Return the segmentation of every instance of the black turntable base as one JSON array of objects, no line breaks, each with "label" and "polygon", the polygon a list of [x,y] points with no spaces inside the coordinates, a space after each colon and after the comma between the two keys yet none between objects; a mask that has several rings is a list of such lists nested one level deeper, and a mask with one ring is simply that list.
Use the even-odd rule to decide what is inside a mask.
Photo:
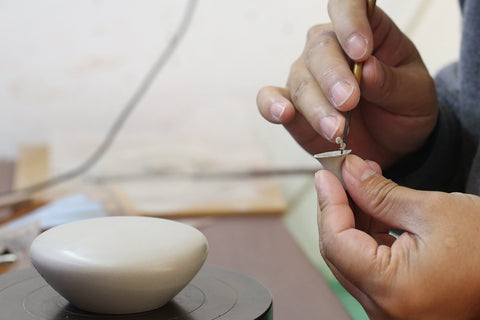
[{"label": "black turntable base", "polygon": [[271,320],[273,316],[271,295],[268,290],[255,280],[246,276],[221,268],[210,266],[204,266],[193,280],[171,301],[163,307],[149,312],[123,315],[108,315],[89,313],[76,308],[50,287],[34,269],[23,270],[9,273],[0,277],[0,320],[58,320],[62,319],[75,320],[85,319],[156,320]]}]

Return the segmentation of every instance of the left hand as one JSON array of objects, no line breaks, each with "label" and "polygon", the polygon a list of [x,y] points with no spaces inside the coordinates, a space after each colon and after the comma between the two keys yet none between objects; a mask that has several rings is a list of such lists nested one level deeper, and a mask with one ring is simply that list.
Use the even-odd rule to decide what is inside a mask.
[{"label": "left hand", "polygon": [[[351,204],[339,180],[325,169],[316,174],[316,185],[319,203],[318,219],[319,223],[320,249],[325,260],[339,281],[362,305],[372,319],[478,319],[480,315],[480,234],[480,197],[467,194],[418,191],[400,186],[382,176],[378,164],[364,161],[357,156],[349,155],[344,162],[342,173],[346,188],[351,198]],[[389,234],[390,227],[406,231],[397,239]]]}]

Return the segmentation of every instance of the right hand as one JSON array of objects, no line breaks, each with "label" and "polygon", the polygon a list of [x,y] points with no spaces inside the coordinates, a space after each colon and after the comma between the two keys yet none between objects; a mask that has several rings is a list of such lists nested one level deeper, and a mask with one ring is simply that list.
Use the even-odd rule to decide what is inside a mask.
[{"label": "right hand", "polygon": [[[286,88],[266,87],[261,89],[257,97],[257,104],[263,117],[273,123],[283,124],[298,143],[311,154],[336,149],[334,142],[336,137],[342,137],[345,120],[344,111],[353,110],[347,142],[347,147],[363,158],[367,158],[378,162],[382,168],[386,168],[405,156],[421,147],[435,127],[438,113],[436,93],[433,81],[413,43],[405,36],[382,10],[376,7],[370,28],[366,12],[366,1],[350,0],[330,0],[328,9],[333,24],[315,26],[310,29],[303,53],[292,65]],[[361,86],[359,87],[351,70],[351,63],[364,61]]]}]

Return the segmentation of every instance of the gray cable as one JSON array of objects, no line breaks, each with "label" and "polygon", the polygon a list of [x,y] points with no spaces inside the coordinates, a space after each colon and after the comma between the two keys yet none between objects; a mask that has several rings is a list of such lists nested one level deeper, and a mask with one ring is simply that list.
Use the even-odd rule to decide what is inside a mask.
[{"label": "gray cable", "polygon": [[150,87],[159,72],[170,58],[185,34],[192,20],[197,0],[188,0],[188,2],[183,17],[180,23],[165,49],[161,53],[140,84],[137,89],[118,115],[101,143],[92,154],[89,158],[76,168],[48,179],[23,188],[0,193],[0,197],[15,194],[31,194],[39,191],[67,181],[83,174],[89,170],[101,159],[112,144],[131,113],[136,107],[146,92]]}]

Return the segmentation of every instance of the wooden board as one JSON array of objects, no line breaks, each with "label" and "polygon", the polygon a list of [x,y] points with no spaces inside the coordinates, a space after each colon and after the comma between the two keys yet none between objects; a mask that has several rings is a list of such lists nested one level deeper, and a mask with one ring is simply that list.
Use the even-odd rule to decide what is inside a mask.
[{"label": "wooden board", "polygon": [[[194,174],[189,178],[190,167],[187,160],[177,161],[175,170],[181,169],[186,174],[180,178],[171,175],[167,168],[174,162],[160,164],[161,168],[156,170],[167,170],[165,175],[139,175],[132,164],[137,164],[140,168],[153,165],[148,160],[156,157],[155,153],[143,147],[127,151],[128,157],[117,154],[119,149],[114,150],[107,160],[83,177],[42,195],[49,200],[72,192],[85,191],[90,194],[108,194],[100,200],[108,205],[115,207],[124,214],[144,215],[166,217],[180,217],[247,214],[282,214],[286,209],[286,202],[274,178],[236,179],[196,179]],[[87,146],[77,141],[74,151],[68,152],[62,144],[63,151],[56,148],[53,158],[49,148],[24,146],[19,154],[21,155],[15,174],[16,185],[25,186],[51,176],[52,172],[48,169],[57,167],[54,174],[64,172],[80,162],[79,150],[88,150]],[[203,158],[197,153],[196,163],[202,162],[211,163],[211,159]],[[107,176],[105,184],[91,184],[96,179]],[[133,177],[117,180],[107,178],[125,175]],[[58,162],[50,161],[52,158]]]},{"label": "wooden board", "polygon": [[18,154],[18,159],[16,163],[15,170],[14,181],[13,185],[15,189],[20,189],[45,180],[47,179],[50,172],[49,165],[49,152],[47,147],[43,145],[25,145],[20,147]]},{"label": "wooden board", "polygon": [[187,181],[172,181],[157,179],[147,181],[127,182],[116,185],[126,196],[130,200],[136,214],[152,216],[173,217],[249,214],[280,214],[284,212],[286,207],[285,201],[276,184],[270,179],[260,179],[241,181],[226,180],[214,181],[195,181],[191,179]]}]

